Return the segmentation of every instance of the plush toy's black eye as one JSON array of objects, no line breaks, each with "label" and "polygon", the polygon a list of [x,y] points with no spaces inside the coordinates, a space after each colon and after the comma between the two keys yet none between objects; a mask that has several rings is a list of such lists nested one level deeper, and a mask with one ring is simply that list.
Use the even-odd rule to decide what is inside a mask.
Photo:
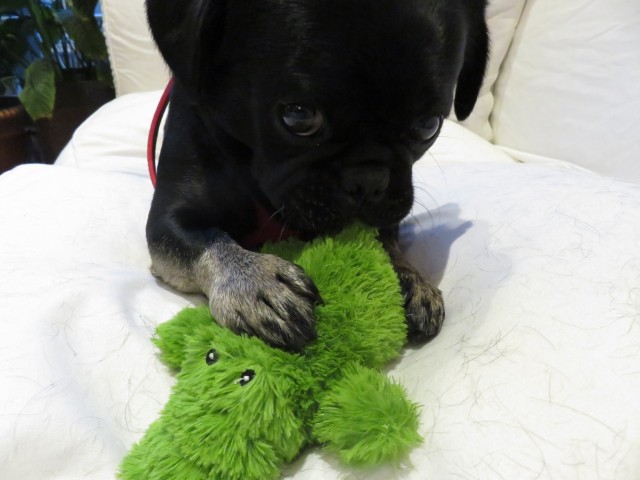
[{"label": "plush toy's black eye", "polygon": [[443,116],[438,116],[424,115],[426,116],[419,117],[413,124],[411,128],[411,134],[414,139],[420,142],[427,142],[433,139],[439,132],[443,122]]},{"label": "plush toy's black eye", "polygon": [[255,372],[252,370],[246,370],[246,371],[242,373],[242,376],[236,381],[241,385],[239,386],[244,386],[251,382],[255,376]]},{"label": "plush toy's black eye", "polygon": [[314,108],[303,105],[295,104],[284,104],[280,106],[279,113],[282,123],[289,132],[295,135],[304,137],[311,136],[319,132],[322,128],[324,124],[324,118],[321,112]]},{"label": "plush toy's black eye", "polygon": [[215,349],[212,349],[208,351],[208,352],[205,359],[207,364],[207,365],[211,365],[217,362],[218,358],[218,357],[217,353]]}]

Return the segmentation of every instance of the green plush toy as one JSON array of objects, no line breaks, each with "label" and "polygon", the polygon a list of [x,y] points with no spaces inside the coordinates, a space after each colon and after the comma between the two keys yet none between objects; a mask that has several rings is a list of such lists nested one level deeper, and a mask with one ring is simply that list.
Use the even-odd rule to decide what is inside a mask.
[{"label": "green plush toy", "polygon": [[280,255],[302,266],[319,288],[325,303],[317,308],[317,339],[300,354],[290,353],[268,346],[257,338],[236,334],[215,324],[206,306],[185,309],[174,318],[158,327],[155,342],[165,363],[179,371],[171,396],[160,417],[121,463],[120,477],[124,479],[233,480],[265,480],[279,478],[282,465],[296,458],[306,445],[321,444],[349,465],[371,467],[388,462],[398,463],[419,441],[417,407],[407,399],[404,389],[380,373],[379,369],[399,354],[406,340],[403,302],[397,279],[387,255],[371,230],[353,226],[336,237],[317,240],[309,244],[292,241],[267,246],[262,250]]}]

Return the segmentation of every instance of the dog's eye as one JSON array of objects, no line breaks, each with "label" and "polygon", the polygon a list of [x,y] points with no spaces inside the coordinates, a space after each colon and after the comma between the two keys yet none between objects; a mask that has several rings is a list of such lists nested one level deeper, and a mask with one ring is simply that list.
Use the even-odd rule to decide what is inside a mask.
[{"label": "dog's eye", "polygon": [[315,134],[320,131],[324,124],[324,118],[321,112],[316,109],[302,105],[294,104],[280,105],[280,117],[286,129],[293,134],[299,136],[310,136]]},{"label": "dog's eye", "polygon": [[426,142],[431,140],[438,134],[443,122],[443,116],[431,116],[427,115],[419,118],[414,122],[411,128],[411,134],[414,139],[420,142]]}]

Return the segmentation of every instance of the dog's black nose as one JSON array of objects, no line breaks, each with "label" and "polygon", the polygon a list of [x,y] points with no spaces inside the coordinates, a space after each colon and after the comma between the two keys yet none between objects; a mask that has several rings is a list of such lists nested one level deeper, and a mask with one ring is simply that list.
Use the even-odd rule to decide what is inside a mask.
[{"label": "dog's black nose", "polygon": [[360,165],[358,166],[345,167],[342,171],[340,179],[342,189],[356,201],[360,203],[364,201],[376,203],[382,200],[389,185],[390,177],[389,169],[384,167]]}]

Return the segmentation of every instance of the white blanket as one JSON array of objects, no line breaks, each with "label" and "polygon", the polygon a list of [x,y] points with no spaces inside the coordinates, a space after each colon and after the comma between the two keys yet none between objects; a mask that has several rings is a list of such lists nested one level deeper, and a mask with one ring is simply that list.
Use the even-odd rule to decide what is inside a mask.
[{"label": "white blanket", "polygon": [[[520,165],[460,127],[448,124],[436,148],[416,165],[417,204],[401,233],[408,257],[444,291],[448,314],[442,333],[428,345],[408,351],[388,372],[405,385],[411,398],[421,405],[421,433],[426,439],[402,467],[363,472],[342,467],[333,456],[312,449],[285,470],[289,479],[573,479],[638,479],[640,469],[640,187],[559,165]],[[154,420],[167,399],[175,377],[159,361],[150,340],[154,327],[188,304],[202,302],[202,297],[181,295],[151,277],[143,229],[153,189],[144,172],[144,130],[154,103],[143,95],[117,100],[80,131],[57,166],[22,166],[0,177],[0,479],[113,479],[120,460]]]}]

